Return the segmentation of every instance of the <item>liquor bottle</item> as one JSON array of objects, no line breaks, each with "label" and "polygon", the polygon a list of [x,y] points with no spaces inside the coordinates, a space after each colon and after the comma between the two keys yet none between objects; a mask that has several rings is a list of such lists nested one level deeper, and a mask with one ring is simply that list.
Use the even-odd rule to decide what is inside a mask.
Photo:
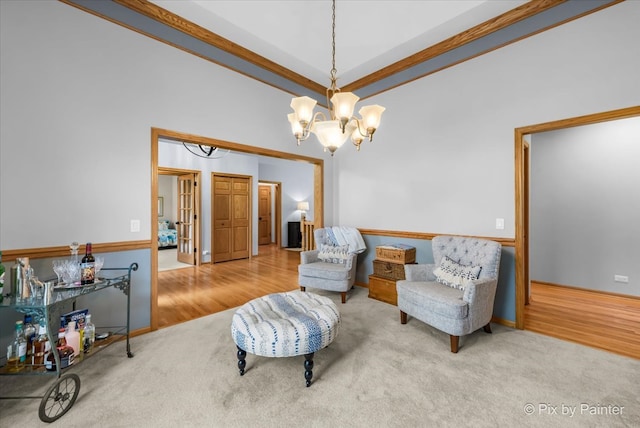
[{"label": "liquor bottle", "polygon": [[74,357],[77,357],[80,353],[80,337],[79,333],[76,329],[76,321],[70,321],[68,324],[68,330],[66,333],[65,337],[67,344],[73,348],[74,353]]},{"label": "liquor bottle", "polygon": [[61,370],[73,364],[74,358],[74,351],[72,347],[67,344],[65,336],[65,332],[64,328],[61,328],[58,333],[58,340],[55,349],[53,347],[47,356],[45,362],[45,368],[50,371],[56,371],[56,363],[54,353],[57,352],[60,360],[60,364]]},{"label": "liquor bottle", "polygon": [[39,327],[38,336],[34,342],[33,351],[34,356],[33,363],[36,366],[40,366],[44,364],[45,360],[45,356],[51,348],[46,331],[47,330],[43,322]]},{"label": "liquor bottle", "polygon": [[22,285],[21,280],[20,267],[17,258],[15,264],[11,267],[10,272],[10,285],[9,289],[6,294],[12,297],[16,297],[17,298],[20,294],[21,287]]},{"label": "liquor bottle", "polygon": [[32,323],[32,315],[25,315],[24,318],[23,329],[23,333],[26,344],[26,364],[33,364],[33,342],[36,336],[36,331],[35,327]]},{"label": "liquor bottle", "polygon": [[95,325],[91,321],[91,314],[87,314],[85,319],[84,332],[84,352],[87,353],[91,351],[93,347],[95,340]]},{"label": "liquor bottle", "polygon": [[22,327],[24,323],[21,321],[16,321],[15,326],[15,340],[7,347],[7,370],[10,372],[16,372],[20,371],[24,368],[26,357],[26,341],[25,341]]},{"label": "liquor bottle", "polygon": [[93,284],[95,279],[95,259],[92,253],[92,244],[87,242],[85,255],[81,261],[81,285]]},{"label": "liquor bottle", "polygon": [[4,292],[5,269],[5,267],[2,262],[2,254],[0,250],[0,302],[3,300]]},{"label": "liquor bottle", "polygon": [[84,322],[79,328],[77,331],[78,331],[79,335],[79,352],[80,354],[84,353]]}]

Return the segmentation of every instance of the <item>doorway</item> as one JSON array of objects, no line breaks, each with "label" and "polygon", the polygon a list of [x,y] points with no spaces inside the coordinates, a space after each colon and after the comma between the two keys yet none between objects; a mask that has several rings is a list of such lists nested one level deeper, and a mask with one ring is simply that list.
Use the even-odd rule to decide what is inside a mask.
[{"label": "doorway", "polygon": [[[324,227],[324,160],[301,155],[221,140],[159,128],[151,128],[151,189],[150,206],[157,205],[158,191],[157,187],[159,170],[158,161],[160,140],[176,143],[187,143],[218,148],[235,152],[239,154],[245,154],[306,163],[313,165],[313,211],[315,227]],[[152,245],[151,250],[150,323],[151,330],[158,330],[158,249],[156,245]],[[158,214],[157,210],[151,210],[151,236],[156,236],[158,231]],[[279,248],[281,245],[280,239],[281,232],[277,226],[282,222],[276,211],[276,241]],[[282,191],[282,186],[277,185],[276,202],[281,208],[282,204],[280,197]]]},{"label": "doorway", "polygon": [[640,116],[640,107],[636,106],[612,111],[583,116],[519,128],[515,129],[515,179],[516,201],[516,237],[515,241],[516,257],[516,328],[524,329],[525,325],[524,314],[530,288],[529,267],[529,171],[529,146],[527,140],[529,135],[541,132],[551,131],[614,120]]},{"label": "doorway", "polygon": [[158,271],[201,265],[201,260],[197,250],[200,246],[201,217],[200,212],[200,197],[198,184],[200,180],[200,171],[162,167],[158,167],[158,230],[157,234],[158,248]]},{"label": "doorway", "polygon": [[281,190],[282,184],[279,182],[259,180],[258,214],[259,218],[258,245],[275,244],[277,248],[281,248],[281,236],[282,202]]},{"label": "doorway", "polygon": [[258,207],[258,245],[266,245],[272,243],[272,202],[271,187],[259,184]]}]

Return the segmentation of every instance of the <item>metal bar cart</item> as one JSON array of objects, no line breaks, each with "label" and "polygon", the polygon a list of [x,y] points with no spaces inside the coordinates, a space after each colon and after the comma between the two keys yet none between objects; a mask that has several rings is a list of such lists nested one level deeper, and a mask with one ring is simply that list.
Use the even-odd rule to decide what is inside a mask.
[{"label": "metal bar cart", "polygon": [[[63,285],[55,286],[49,295],[20,299],[15,297],[5,298],[0,304],[0,308],[9,308],[21,313],[28,314],[46,320],[46,327],[56,365],[56,371],[47,371],[44,364],[26,364],[19,372],[10,372],[6,366],[0,368],[0,375],[54,375],[58,378],[47,390],[42,397],[23,396],[15,397],[0,397],[0,399],[26,399],[41,398],[39,409],[39,418],[44,422],[52,422],[63,416],[74,404],[80,389],[80,379],[78,375],[67,372],[81,362],[113,343],[124,337],[126,338],[126,352],[129,359],[134,356],[130,348],[130,298],[131,274],[138,269],[138,263],[133,263],[127,268],[102,268],[101,273],[105,271],[128,271],[125,274],[111,278],[99,278],[91,285]],[[75,302],[78,297],[100,291],[112,287],[120,290],[126,295],[127,307],[126,326],[116,327],[108,327],[113,330],[108,339],[97,341],[90,353],[81,353],[69,367],[61,368],[61,361],[55,346],[60,318],[63,314],[64,308],[71,304],[75,311]]]}]

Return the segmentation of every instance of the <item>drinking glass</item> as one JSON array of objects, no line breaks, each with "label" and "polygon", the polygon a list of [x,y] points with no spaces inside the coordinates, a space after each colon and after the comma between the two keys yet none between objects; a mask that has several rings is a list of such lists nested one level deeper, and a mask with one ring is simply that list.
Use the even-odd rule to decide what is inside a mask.
[{"label": "drinking glass", "polygon": [[63,274],[63,278],[65,283],[69,286],[70,285],[74,285],[75,282],[79,281],[80,277],[80,265],[72,261],[67,261],[65,264],[65,270]]},{"label": "drinking glass", "polygon": [[78,242],[75,242],[75,241],[69,246],[71,253],[71,260],[72,260],[77,263],[79,262],[78,259],[78,254],[79,246]]},{"label": "drinking glass", "polygon": [[102,257],[95,257],[95,263],[94,261],[95,269],[95,276],[96,282],[98,279],[98,274],[99,272],[102,268],[104,264],[104,258]]},{"label": "drinking glass", "polygon": [[53,268],[54,272],[57,276],[57,282],[59,285],[62,281],[62,276],[66,269],[65,262],[67,261],[63,260],[54,260],[53,263]]}]

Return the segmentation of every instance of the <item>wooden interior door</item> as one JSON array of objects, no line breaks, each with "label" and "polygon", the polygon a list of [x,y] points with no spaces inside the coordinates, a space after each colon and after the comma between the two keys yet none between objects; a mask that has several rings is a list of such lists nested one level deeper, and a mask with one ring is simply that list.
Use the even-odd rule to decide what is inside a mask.
[{"label": "wooden interior door", "polygon": [[261,245],[269,244],[272,242],[271,233],[271,186],[261,185],[263,186],[259,186],[258,207],[258,244]]},{"label": "wooden interior door", "polygon": [[248,258],[250,254],[250,240],[251,210],[250,197],[251,182],[249,177],[233,176],[228,176],[213,174],[212,199],[213,247],[212,251],[214,263],[225,261]]},{"label": "wooden interior door", "polygon": [[187,264],[195,265],[195,258],[197,249],[195,248],[196,224],[196,200],[195,193],[196,182],[192,173],[178,176],[178,220],[176,221],[177,237],[177,253],[178,261]]},{"label": "wooden interior door", "polygon": [[212,257],[214,263],[218,262],[231,260],[231,210],[232,206],[231,195],[231,177],[213,175],[212,195],[212,210],[213,216],[212,220],[213,226],[213,240]]},{"label": "wooden interior door", "polygon": [[251,217],[250,200],[250,182],[249,178],[243,177],[232,177],[232,184],[232,260],[247,258],[249,257],[249,246]]}]

